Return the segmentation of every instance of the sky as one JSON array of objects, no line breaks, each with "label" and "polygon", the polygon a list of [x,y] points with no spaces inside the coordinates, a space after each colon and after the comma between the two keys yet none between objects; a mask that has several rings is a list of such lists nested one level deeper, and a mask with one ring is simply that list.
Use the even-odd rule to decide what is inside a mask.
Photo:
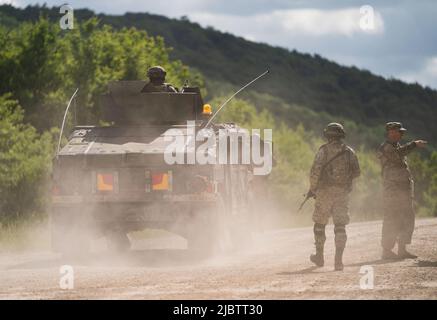
[{"label": "sky", "polygon": [[[316,53],[324,57],[344,65],[353,65],[388,78],[393,77],[409,82],[415,82],[437,89],[437,0],[381,0],[377,1],[363,0],[241,0],[175,0],[171,1],[151,0],[78,0],[68,2],[74,9],[89,8],[99,13],[120,14],[127,12],[145,12],[163,15],[173,18],[187,17],[203,26],[211,26],[218,30],[232,33],[252,41],[259,42],[312,54]],[[23,7],[30,4],[45,3],[49,6],[60,6],[67,1],[47,0],[43,1],[21,0],[0,0],[0,3],[11,3],[16,6]]]}]

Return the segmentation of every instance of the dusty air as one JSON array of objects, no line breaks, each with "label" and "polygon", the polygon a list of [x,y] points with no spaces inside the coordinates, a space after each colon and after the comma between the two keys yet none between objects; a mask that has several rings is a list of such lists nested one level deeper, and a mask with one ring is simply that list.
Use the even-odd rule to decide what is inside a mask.
[{"label": "dusty air", "polygon": [[[0,299],[69,300],[151,300],[140,312],[156,319],[187,317],[207,319],[220,317],[278,319],[296,308],[290,300],[376,300],[437,299],[437,111],[437,42],[422,39],[436,39],[437,4],[430,0],[397,2],[369,0],[366,5],[310,1],[211,1],[184,1],[162,5],[157,1],[74,1],[62,6],[41,5],[38,0],[0,1]],[[305,305],[305,314],[325,313],[329,308]]]}]

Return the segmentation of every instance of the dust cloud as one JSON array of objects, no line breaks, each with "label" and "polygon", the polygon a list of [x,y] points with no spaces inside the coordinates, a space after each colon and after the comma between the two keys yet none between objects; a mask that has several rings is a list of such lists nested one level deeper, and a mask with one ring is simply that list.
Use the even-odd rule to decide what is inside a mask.
[{"label": "dust cloud", "polygon": [[[166,267],[189,266],[221,266],[234,263],[263,251],[271,245],[266,237],[260,241],[264,233],[277,228],[281,223],[281,214],[274,212],[274,206],[265,201],[256,203],[253,207],[258,209],[246,213],[251,217],[238,228],[234,228],[233,221],[227,212],[221,212],[226,219],[218,219],[217,225],[210,230],[216,234],[209,234],[215,237],[214,243],[209,248],[190,248],[188,238],[203,239],[205,229],[199,228],[189,228],[190,233],[183,236],[177,233],[157,228],[146,228],[130,232],[127,235],[131,244],[130,249],[121,251],[111,249],[104,234],[95,228],[82,228],[81,232],[77,232],[70,245],[75,249],[80,243],[89,242],[89,247],[82,251],[72,250],[72,252],[60,253],[53,250],[52,225],[51,217],[38,223],[30,223],[7,229],[2,229],[2,240],[0,244],[0,253],[17,254],[24,253],[43,257],[50,253],[51,259],[47,260],[45,266],[59,266],[65,264],[102,267]],[[183,221],[167,226],[166,229],[177,229],[177,223],[195,224],[195,222]],[[33,265],[30,261],[28,267],[34,267],[41,266],[41,260]]]}]

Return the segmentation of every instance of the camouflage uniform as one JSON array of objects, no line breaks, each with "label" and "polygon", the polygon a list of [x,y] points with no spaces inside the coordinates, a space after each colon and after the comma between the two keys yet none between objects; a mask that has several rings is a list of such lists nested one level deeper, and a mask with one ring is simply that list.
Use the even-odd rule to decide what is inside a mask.
[{"label": "camouflage uniform", "polygon": [[324,244],[326,240],[325,227],[328,222],[331,215],[334,223],[335,245],[335,270],[339,271],[343,270],[343,265],[342,258],[347,239],[346,226],[349,222],[348,209],[348,199],[352,186],[352,180],[360,175],[360,170],[358,160],[353,149],[344,144],[342,139],[346,136],[343,126],[338,123],[330,123],[324,130],[324,135],[328,142],[327,144],[321,146],[316,156],[310,172],[310,190],[306,197],[314,196],[316,198],[315,209],[313,214],[314,228],[314,236],[316,249],[316,253],[310,256],[310,261],[319,267],[324,266]]},{"label": "camouflage uniform", "polygon": [[384,249],[389,250],[393,249],[397,241],[402,245],[410,244],[414,229],[415,215],[413,207],[413,195],[414,193],[413,182],[410,171],[408,167],[406,156],[417,147],[414,141],[403,145],[386,141],[379,147],[378,154],[382,168],[383,190],[383,201],[384,215],[381,244]]},{"label": "camouflage uniform", "polygon": [[166,92],[175,93],[179,91],[173,86],[171,84],[165,83],[166,72],[164,68],[160,66],[155,66],[148,69],[147,74],[150,80],[150,82],[145,85],[141,91],[142,92],[150,93],[155,92]]},{"label": "camouflage uniform", "polygon": [[[335,240],[336,246],[341,247],[345,246],[347,238],[344,228],[349,222],[348,207],[349,195],[352,185],[352,180],[360,175],[360,170],[358,160],[353,149],[347,146],[340,140],[334,140],[322,146],[321,146],[315,158],[310,175],[310,188],[315,193],[316,197],[315,209],[313,215],[313,220],[315,224],[315,239],[316,245],[323,245],[326,239],[324,232],[324,227],[332,216],[336,229]],[[327,162],[342,151],[345,151],[342,155],[336,158],[323,169]],[[320,230],[323,229],[323,234]]]}]

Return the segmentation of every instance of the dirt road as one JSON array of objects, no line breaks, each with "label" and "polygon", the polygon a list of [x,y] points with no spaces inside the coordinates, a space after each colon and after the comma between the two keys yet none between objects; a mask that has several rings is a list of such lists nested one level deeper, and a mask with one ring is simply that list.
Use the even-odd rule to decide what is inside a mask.
[{"label": "dirt road", "polygon": [[[231,254],[222,255],[206,260],[192,257],[183,249],[184,241],[178,238],[155,239],[134,243],[133,251],[122,256],[112,256],[105,252],[96,252],[85,258],[69,260],[49,252],[0,253],[0,299],[16,298],[21,299],[218,299],[404,299],[437,299],[437,219],[417,220],[414,242],[410,249],[419,255],[419,259],[390,262],[379,261],[379,244],[381,221],[352,224],[348,227],[349,240],[345,256],[345,271],[333,272],[333,226],[327,228],[326,264],[324,268],[314,269],[308,261],[308,256],[313,249],[311,228],[287,229],[256,234],[254,247],[243,255]],[[61,265],[72,265],[74,273],[74,290],[61,290],[59,283],[61,278],[60,269]],[[360,288],[360,280],[364,275],[368,280],[373,267],[374,288],[365,290]],[[359,270],[368,272],[361,275]]]}]

